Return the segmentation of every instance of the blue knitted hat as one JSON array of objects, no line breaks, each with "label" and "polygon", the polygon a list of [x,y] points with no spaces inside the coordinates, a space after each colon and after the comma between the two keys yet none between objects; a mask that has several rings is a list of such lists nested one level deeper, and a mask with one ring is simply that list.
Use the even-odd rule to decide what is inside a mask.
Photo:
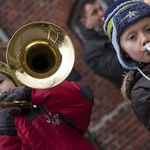
[{"label": "blue knitted hat", "polygon": [[123,54],[123,51],[120,45],[120,37],[124,30],[129,26],[137,22],[143,18],[146,17],[150,17],[150,5],[147,4],[140,0],[118,0],[112,4],[106,11],[104,17],[104,31],[107,32],[108,35],[116,51],[118,59],[121,65],[125,68],[129,70],[133,69],[137,69],[139,63],[131,59],[130,60],[125,58]]}]

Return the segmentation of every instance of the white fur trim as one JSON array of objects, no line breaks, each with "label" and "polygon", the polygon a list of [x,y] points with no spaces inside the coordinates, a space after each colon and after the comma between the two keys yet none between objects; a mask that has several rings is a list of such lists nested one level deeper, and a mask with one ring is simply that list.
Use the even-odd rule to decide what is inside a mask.
[{"label": "white fur trim", "polygon": [[117,32],[116,26],[115,28],[113,21],[112,23],[113,23],[112,40],[112,43],[116,51],[118,59],[120,63],[123,67],[124,68],[128,69],[129,70],[133,69],[137,69],[137,67],[131,67],[127,65],[126,64],[122,59],[121,56],[121,52],[122,50],[119,44]]}]

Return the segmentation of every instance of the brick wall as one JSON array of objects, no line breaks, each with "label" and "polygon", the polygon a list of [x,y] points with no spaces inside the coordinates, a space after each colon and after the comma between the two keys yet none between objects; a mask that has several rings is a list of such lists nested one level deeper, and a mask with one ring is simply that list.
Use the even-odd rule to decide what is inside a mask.
[{"label": "brick wall", "polygon": [[[82,78],[77,84],[90,84],[93,91],[95,97],[95,101],[93,109],[93,112],[89,129],[90,132],[101,147],[105,150],[150,150],[150,139],[148,131],[144,128],[136,118],[131,108],[130,107],[130,103],[124,100],[121,95],[119,90],[117,89],[110,83],[104,79],[94,74],[89,68],[83,60],[82,55],[82,44],[73,32],[67,25],[67,21],[68,21],[71,10],[76,0],[13,0],[0,0],[0,26],[6,34],[10,38],[17,29],[23,25],[32,21],[39,21],[37,20],[49,21],[57,24],[63,28],[69,35],[73,42],[76,52],[76,56],[75,69],[79,72]],[[0,60],[4,60],[4,50],[0,50]]]}]

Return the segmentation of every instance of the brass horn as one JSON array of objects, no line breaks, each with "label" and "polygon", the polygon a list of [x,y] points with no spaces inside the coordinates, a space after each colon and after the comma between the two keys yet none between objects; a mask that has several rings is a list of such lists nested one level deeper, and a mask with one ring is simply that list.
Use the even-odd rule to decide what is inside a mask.
[{"label": "brass horn", "polygon": [[75,59],[75,53],[73,45],[68,35],[62,28],[55,24],[49,22],[37,21],[38,22],[33,22],[25,25],[18,29],[11,38],[8,44],[6,54],[6,60],[8,65],[13,72],[21,83],[28,86],[32,88],[40,89],[44,89],[55,86],[59,84],[64,80],[65,80],[71,71],[73,67]]}]

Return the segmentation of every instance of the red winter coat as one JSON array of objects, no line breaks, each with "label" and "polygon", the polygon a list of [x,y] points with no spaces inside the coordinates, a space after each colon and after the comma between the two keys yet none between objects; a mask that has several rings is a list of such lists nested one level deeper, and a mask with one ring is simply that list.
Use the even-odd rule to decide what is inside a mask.
[{"label": "red winter coat", "polygon": [[33,104],[40,106],[35,109],[30,110],[23,113],[21,115],[15,116],[15,123],[18,134],[17,136],[0,136],[0,150],[96,150],[83,136],[83,134],[88,127],[90,121],[92,109],[92,102],[88,98],[91,91],[86,87],[86,91],[82,92],[75,82],[64,81],[57,86],[49,89],[40,90],[34,89],[31,97]]}]

